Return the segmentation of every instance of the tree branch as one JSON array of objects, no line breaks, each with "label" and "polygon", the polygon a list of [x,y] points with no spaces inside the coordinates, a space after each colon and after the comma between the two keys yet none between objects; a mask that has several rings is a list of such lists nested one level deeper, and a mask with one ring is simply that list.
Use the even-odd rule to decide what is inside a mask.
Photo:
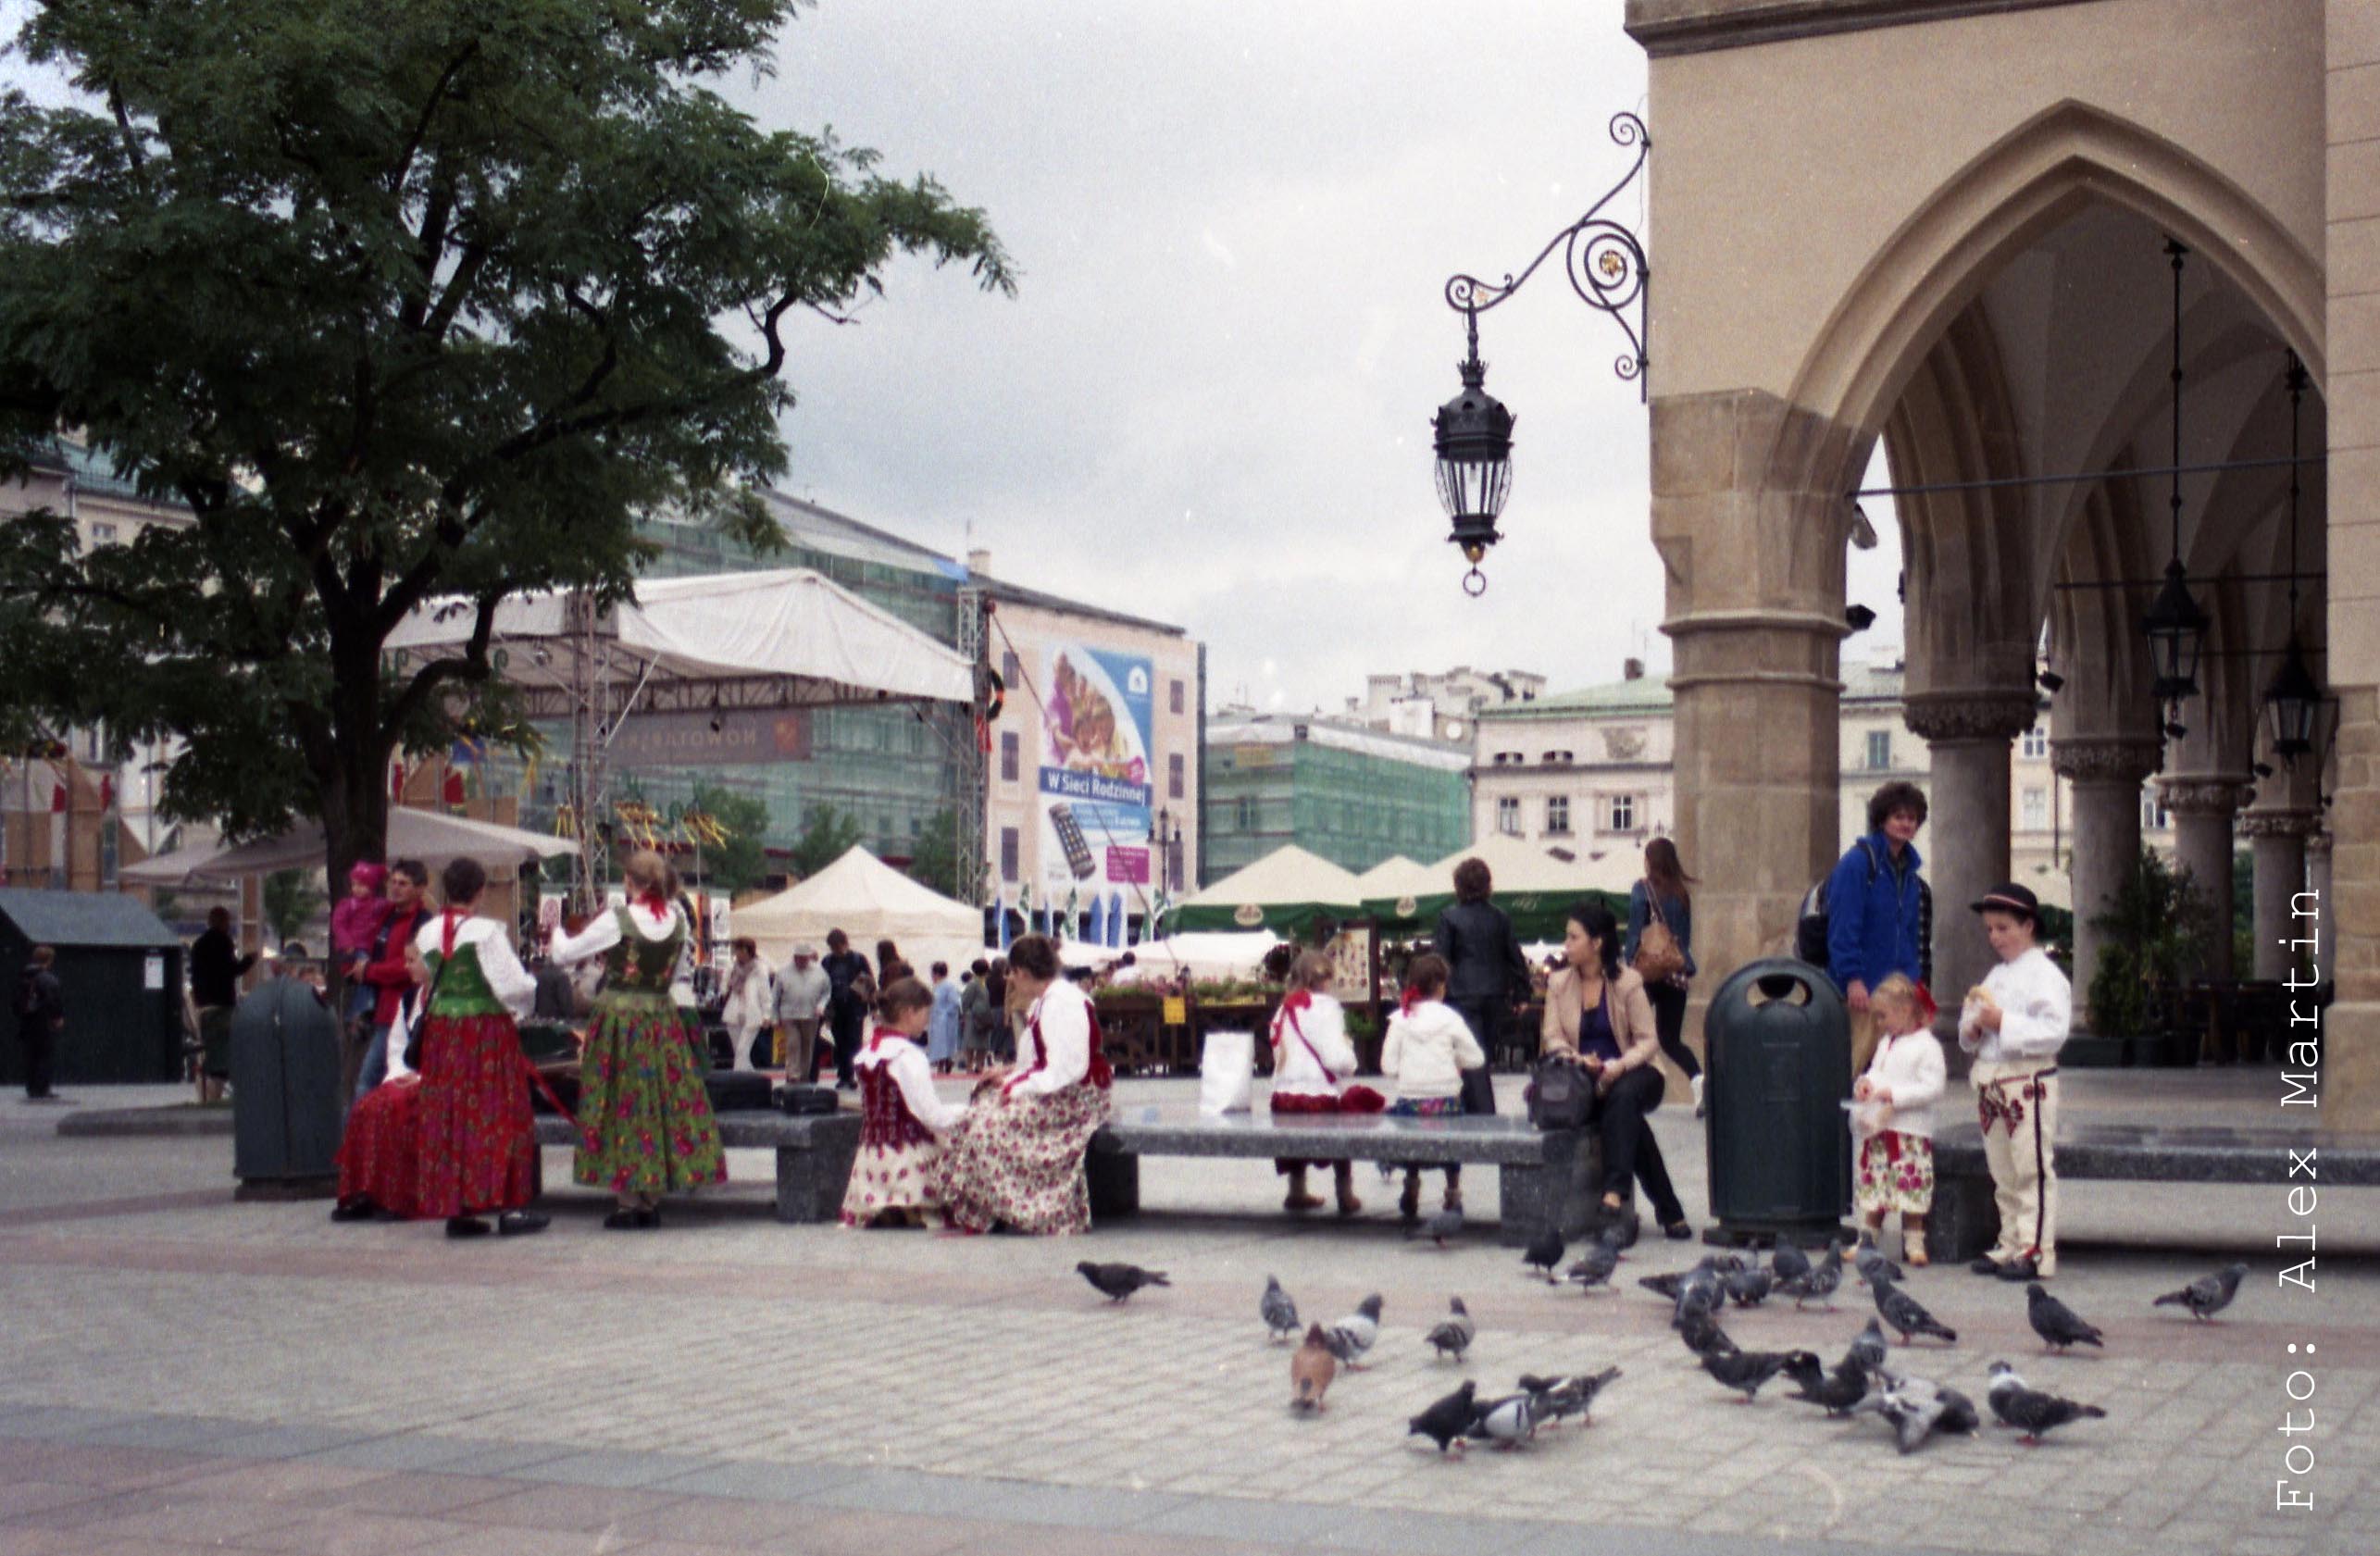
[{"label": "tree branch", "polygon": [[402,190],[414,161],[425,143],[432,122],[460,71],[479,53],[480,42],[475,37],[448,64],[435,83],[422,109],[413,131],[390,177],[389,187],[393,192]]},{"label": "tree branch", "polygon": [[137,176],[144,179],[147,160],[129,115],[118,85],[111,81],[107,93],[107,102],[119,132],[131,170]]},{"label": "tree branch", "polygon": [[482,594],[476,603],[477,614],[472,633],[459,658],[442,658],[428,663],[416,671],[402,692],[389,703],[381,732],[384,739],[392,739],[400,733],[439,687],[449,681],[483,681],[492,673],[487,652],[501,595]]}]

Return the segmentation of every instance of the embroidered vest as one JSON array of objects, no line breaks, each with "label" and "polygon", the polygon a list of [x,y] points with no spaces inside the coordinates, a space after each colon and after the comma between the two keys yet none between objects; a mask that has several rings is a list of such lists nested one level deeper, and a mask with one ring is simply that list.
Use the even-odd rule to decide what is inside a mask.
[{"label": "embroidered vest", "polygon": [[618,923],[620,940],[604,953],[605,989],[613,992],[667,996],[671,986],[673,974],[687,937],[682,918],[678,921],[670,935],[658,941],[646,939],[636,927],[627,906],[614,908]]},{"label": "embroidered vest", "polygon": [[[1103,1091],[1112,1089],[1113,1072],[1103,1054],[1103,1034],[1095,1004],[1086,1002],[1085,1012],[1089,1026],[1089,1062],[1084,1082]],[[1003,1092],[1012,1091],[1022,1079],[1047,1067],[1048,1051],[1037,1013],[1029,1026],[1035,1050],[1033,1061],[1020,1076],[1009,1082]]]},{"label": "embroidered vest", "polygon": [[[861,1146],[895,1150],[931,1142],[936,1137],[914,1116],[889,1064],[857,1066],[863,1120]],[[870,1039],[869,1050],[874,1052],[881,1040],[881,1037]]]}]

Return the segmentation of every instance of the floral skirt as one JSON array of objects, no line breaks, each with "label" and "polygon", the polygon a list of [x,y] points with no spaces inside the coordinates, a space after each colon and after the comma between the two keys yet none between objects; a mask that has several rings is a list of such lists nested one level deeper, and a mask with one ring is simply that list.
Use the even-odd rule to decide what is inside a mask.
[{"label": "floral skirt", "polygon": [[676,1008],[662,999],[604,997],[597,1002],[581,1061],[578,1115],[583,1136],[574,1161],[574,1180],[621,1196],[661,1196],[727,1181],[724,1145],[703,1083],[704,1066]]},{"label": "floral skirt", "polygon": [[453,1015],[431,1014],[424,1023],[418,1106],[419,1140],[416,1216],[442,1218],[523,1208],[536,1196],[538,1157],[529,1090],[530,1067],[510,1015]]},{"label": "floral skirt", "polygon": [[1083,1081],[1049,1095],[1004,1095],[995,1081],[978,1087],[967,1114],[942,1140],[938,1188],[945,1214],[955,1226],[982,1232],[1000,1223],[1032,1235],[1078,1233],[1090,1229],[1089,1195],[1083,1163],[1091,1137],[1109,1115],[1109,1092]]},{"label": "floral skirt", "polygon": [[854,1162],[841,1212],[841,1224],[848,1226],[866,1226],[884,1211],[937,1210],[942,1205],[939,1186],[942,1148],[939,1142],[928,1141],[906,1146],[861,1145]]},{"label": "floral skirt", "polygon": [[367,1201],[390,1214],[409,1219],[417,1214],[420,1085],[417,1077],[404,1077],[377,1086],[352,1108],[336,1157],[338,1203],[345,1205]]},{"label": "floral skirt", "polygon": [[1866,1139],[1862,1146],[1855,1180],[1854,1207],[1861,1216],[1895,1213],[1922,1216],[1929,1212],[1935,1179],[1930,1139],[1886,1129]]}]

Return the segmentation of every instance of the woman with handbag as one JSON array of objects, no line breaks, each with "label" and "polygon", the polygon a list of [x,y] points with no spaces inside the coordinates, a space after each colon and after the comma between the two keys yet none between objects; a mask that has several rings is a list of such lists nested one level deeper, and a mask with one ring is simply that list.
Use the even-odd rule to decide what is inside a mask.
[{"label": "woman with handbag", "polygon": [[1632,1179],[1642,1184],[1666,1237],[1679,1241],[1693,1235],[1646,1116],[1659,1105],[1665,1083],[1653,1063],[1660,1048],[1643,977],[1620,960],[1618,925],[1610,911],[1590,901],[1569,909],[1564,947],[1567,965],[1549,981],[1541,1031],[1541,1053],[1546,1060],[1577,1062],[1594,1077],[1596,1094],[1588,1117],[1601,1141],[1601,1201],[1606,1214],[1626,1214]]},{"label": "woman with handbag", "polygon": [[1687,1077],[1691,1088],[1698,1119],[1704,1113],[1704,1082],[1701,1064],[1682,1040],[1689,981],[1698,970],[1691,953],[1691,878],[1686,874],[1673,840],[1657,837],[1645,849],[1645,875],[1631,889],[1628,923],[1620,958],[1642,976],[1655,1018],[1659,1047]]}]

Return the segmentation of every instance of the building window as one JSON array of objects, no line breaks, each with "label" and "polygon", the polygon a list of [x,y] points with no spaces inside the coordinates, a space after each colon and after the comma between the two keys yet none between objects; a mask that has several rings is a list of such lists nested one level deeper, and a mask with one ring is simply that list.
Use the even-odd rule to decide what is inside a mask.
[{"label": "building window", "polygon": [[1001,673],[1005,688],[1012,692],[1022,691],[1023,687],[1020,666],[1016,655],[1013,652],[1003,652],[1002,662]]},{"label": "building window", "polygon": [[1872,730],[1866,736],[1866,766],[1871,770],[1886,770],[1891,766],[1891,736],[1889,730]]},{"label": "building window", "polygon": [[1019,829],[1014,827],[1005,827],[1001,830],[1000,855],[1002,878],[1005,883],[1016,883],[1019,878]]},{"label": "building window", "polygon": [[1167,755],[1167,790],[1169,799],[1179,800],[1185,798],[1186,773],[1186,762],[1183,754],[1178,753]]},{"label": "building window", "polygon": [[2162,831],[2167,829],[2170,824],[2167,811],[2154,792],[2144,790],[2141,798],[2141,828],[2145,830]]},{"label": "building window", "polygon": [[1020,780],[1020,735],[1015,730],[1006,730],[1001,734],[1000,759],[1000,778],[1003,784],[1015,785]]},{"label": "building window", "polygon": [[2021,740],[2021,755],[2027,759],[2042,759],[2048,755],[2048,737],[2046,729],[2037,725],[2025,732]]},{"label": "building window", "polygon": [[1632,832],[1638,825],[1636,797],[1632,795],[1613,796],[1609,802],[1609,825],[1607,829],[1614,832]]},{"label": "building window", "polygon": [[94,522],[92,527],[93,543],[96,545],[114,543],[118,537],[118,528],[114,523],[101,522]]},{"label": "building window", "polygon": [[1517,836],[1521,834],[1521,804],[1518,797],[1505,796],[1497,800],[1497,831],[1506,835]]},{"label": "building window", "polygon": [[2030,786],[2023,790],[2021,804],[2021,828],[2026,830],[2042,830],[2048,828],[2047,792],[2043,787]]},{"label": "building window", "polygon": [[1173,678],[1169,685],[1169,712],[1178,716],[1185,712],[1185,682],[1178,678]]},{"label": "building window", "polygon": [[1570,831],[1570,803],[1567,796],[1552,796],[1546,801],[1546,831],[1553,835],[1567,835]]},{"label": "building window", "polygon": [[1257,824],[1257,808],[1254,797],[1243,795],[1237,798],[1235,804],[1235,819],[1238,829],[1243,832],[1253,832]]}]

